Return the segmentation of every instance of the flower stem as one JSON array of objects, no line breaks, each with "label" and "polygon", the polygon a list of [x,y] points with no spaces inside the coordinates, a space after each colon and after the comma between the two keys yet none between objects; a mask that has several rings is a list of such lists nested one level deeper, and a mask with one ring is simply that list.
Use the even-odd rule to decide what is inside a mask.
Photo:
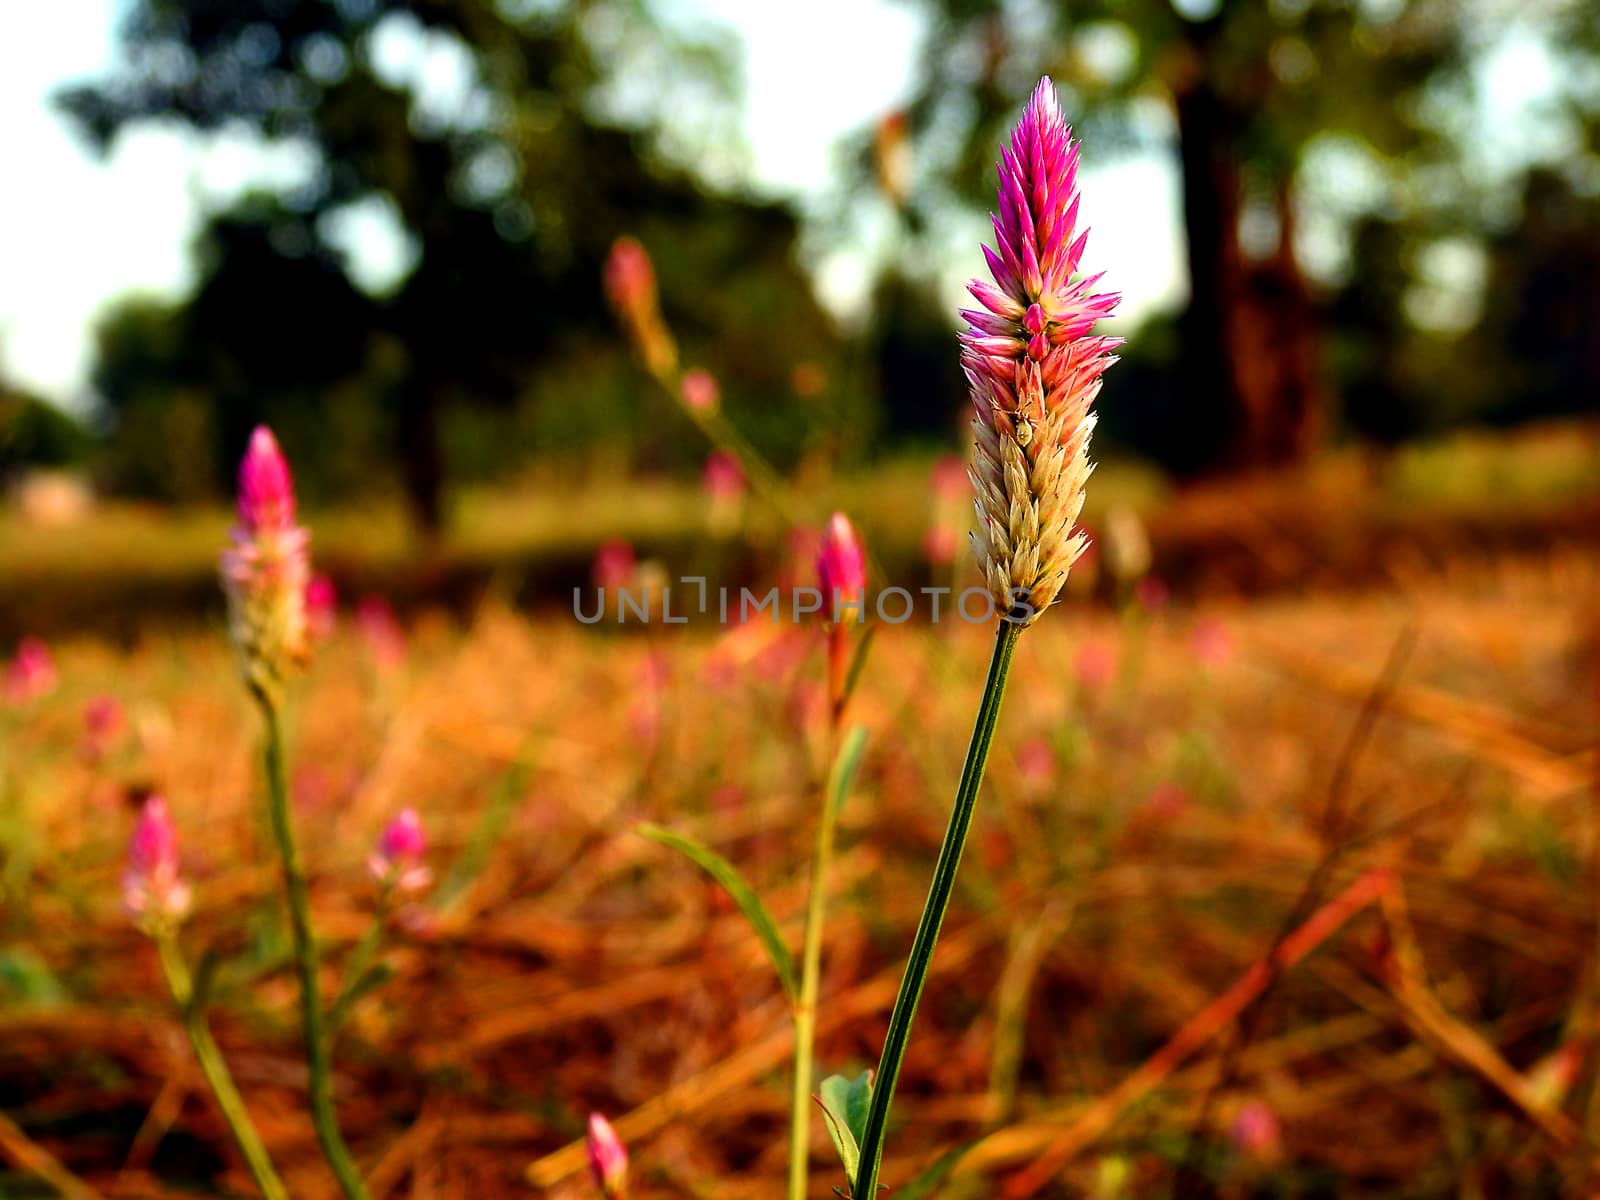
[{"label": "flower stem", "polygon": [[1022,627],[1003,620],[999,627],[985,685],[951,815],[891,1018],[871,1095],[871,1101],[860,1149],[860,1161],[852,1196],[866,1199],[876,1195],[888,1116],[910,1032],[955,881],[997,723],[1016,642]]},{"label": "flower stem", "polygon": [[840,743],[836,723],[829,737],[834,751],[830,779],[824,784],[805,924],[799,996],[794,1011],[795,1047],[790,1132],[788,1200],[804,1200],[807,1191],[815,1028],[820,985],[820,963],[827,902],[827,876],[833,854],[839,804],[834,793]]},{"label": "flower stem", "polygon": [[289,1200],[289,1195],[263,1144],[206,1022],[204,1012],[194,1004],[191,975],[170,929],[156,934],[158,954],[172,994],[182,1014],[185,1028],[203,1074],[255,1181],[265,1200]]},{"label": "flower stem", "polygon": [[310,1080],[312,1117],[320,1147],[347,1200],[367,1200],[367,1191],[345,1145],[339,1129],[333,1099],[331,1065],[318,986],[317,952],[311,922],[308,886],[294,836],[289,811],[281,720],[277,705],[270,699],[261,699],[266,726],[265,758],[271,819],[282,862],[293,939],[294,957],[300,985],[302,1016]]}]

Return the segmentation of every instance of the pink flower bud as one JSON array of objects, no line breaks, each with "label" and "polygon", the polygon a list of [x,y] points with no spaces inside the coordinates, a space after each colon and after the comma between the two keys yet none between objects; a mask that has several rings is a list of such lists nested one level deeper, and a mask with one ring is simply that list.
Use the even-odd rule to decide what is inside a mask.
[{"label": "pink flower bud", "polygon": [[1259,1100],[1251,1099],[1242,1105],[1229,1127],[1229,1139],[1242,1154],[1259,1161],[1269,1161],[1278,1155],[1282,1146],[1281,1127],[1277,1117],[1267,1105]]},{"label": "pink flower bud", "polygon": [[189,911],[191,892],[180,876],[177,832],[164,798],[153,794],[145,801],[130,838],[123,882],[124,904],[129,914],[154,922],[176,922]]},{"label": "pink flower bud", "polygon": [[743,494],[746,484],[744,472],[736,457],[726,450],[718,449],[712,451],[707,457],[702,475],[702,485],[713,502],[725,502],[735,500]]},{"label": "pink flower bud", "polygon": [[626,1149],[606,1118],[597,1112],[589,1116],[586,1147],[592,1180],[607,1200],[618,1200],[625,1196],[628,1159]]},{"label": "pink flower bud", "polygon": [[383,830],[368,864],[369,873],[375,881],[403,892],[414,892],[426,887],[431,880],[431,874],[422,863],[426,850],[426,837],[417,811],[410,806],[399,812]]},{"label": "pink flower bud", "polygon": [[704,413],[712,412],[718,407],[720,396],[719,387],[714,377],[707,371],[700,369],[691,369],[684,374],[681,384],[681,394],[684,404],[693,411]]},{"label": "pink flower bud", "polygon": [[636,238],[625,236],[615,240],[604,268],[604,284],[611,303],[622,313],[633,313],[646,306],[653,307],[656,301],[656,286],[653,268],[648,253]]},{"label": "pink flower bud", "polygon": [[596,552],[592,568],[592,578],[597,587],[613,590],[627,587],[634,580],[637,569],[637,557],[630,543],[620,539],[611,539],[601,544]]},{"label": "pink flower bud", "polygon": [[93,762],[105,756],[125,730],[126,716],[123,707],[114,696],[103,694],[91,698],[85,706],[83,714],[84,735],[82,745],[82,755]]},{"label": "pink flower bud", "polygon": [[834,617],[841,606],[853,603],[858,595],[864,592],[867,576],[865,553],[853,525],[845,514],[836,512],[827,524],[817,562],[817,573],[824,600],[824,611]]},{"label": "pink flower bud", "polygon": [[293,666],[307,653],[306,592],[310,575],[307,532],[295,524],[295,499],[289,469],[271,432],[265,426],[255,429],[238,474],[238,523],[231,532],[232,545],[221,556],[222,582],[229,601],[230,629],[249,684],[263,695],[275,694]]},{"label": "pink flower bud", "polygon": [[307,583],[305,595],[307,626],[311,637],[316,640],[323,640],[332,635],[337,624],[337,614],[338,600],[336,587],[329,576],[320,572],[312,575]]},{"label": "pink flower bud", "polygon": [[7,664],[0,687],[9,703],[21,705],[45,695],[55,688],[59,676],[47,645],[38,637],[26,637],[19,642],[14,658]]}]

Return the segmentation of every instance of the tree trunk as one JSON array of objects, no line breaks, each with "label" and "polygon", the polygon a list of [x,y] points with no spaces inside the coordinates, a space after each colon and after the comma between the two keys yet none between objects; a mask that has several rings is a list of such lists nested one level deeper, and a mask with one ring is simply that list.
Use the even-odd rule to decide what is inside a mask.
[{"label": "tree trunk", "polygon": [[1196,472],[1219,466],[1248,469],[1301,463],[1315,451],[1322,429],[1327,396],[1321,379],[1316,315],[1293,249],[1294,226],[1288,178],[1278,181],[1273,191],[1280,236],[1272,257],[1257,263],[1246,258],[1239,236],[1245,180],[1238,151],[1247,117],[1217,90],[1204,68],[1211,35],[1203,23],[1192,35],[1193,65],[1188,79],[1175,89],[1191,298],[1180,324],[1183,377],[1194,394],[1186,399],[1192,413],[1186,441],[1192,461],[1184,465]]}]

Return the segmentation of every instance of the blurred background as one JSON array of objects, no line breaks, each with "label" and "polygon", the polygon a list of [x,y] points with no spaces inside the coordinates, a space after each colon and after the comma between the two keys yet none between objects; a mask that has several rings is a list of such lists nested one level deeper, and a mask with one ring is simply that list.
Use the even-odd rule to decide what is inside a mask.
[{"label": "blurred background", "polygon": [[[494,561],[522,561],[536,594],[566,580],[547,524],[515,495],[610,494],[640,479],[694,485],[708,447],[652,388],[605,303],[601,265],[617,236],[637,236],[655,262],[664,314],[688,364],[711,372],[730,420],[778,467],[816,479],[962,452],[964,394],[952,343],[965,280],[979,270],[998,141],[1033,81],[1051,73],[1084,145],[1088,265],[1125,298],[1111,329],[1129,340],[1102,402],[1098,457],[1134,468],[1130,504],[1231,476],[1306,472],[1333,453],[1357,476],[1351,505],[1377,487],[1455,518],[1477,501],[1502,524],[1509,505],[1551,510],[1595,496],[1595,397],[1600,394],[1600,31],[1587,4],[1467,2],[844,3],[795,16],[727,0],[182,3],[178,0],[75,0],[3,17],[3,99],[15,168],[0,200],[0,466],[22,507],[65,520],[97,503],[213,506],[225,497],[247,430],[264,420],[278,430],[311,506],[343,508],[407,546],[477,546],[476,578]],[[923,514],[915,497],[885,497],[884,560],[914,574]],[[619,505],[581,538],[667,536],[648,503]],[[353,546],[330,534],[324,550],[349,571],[377,570],[370,535]]]},{"label": "blurred background", "polygon": [[[908,1063],[890,1176],[904,1182],[955,1146],[969,1152],[934,1194],[976,1199],[1044,1160],[1041,1196],[1592,1195],[1600,1106],[1595,1026],[1600,666],[1600,18],[1578,0],[174,0],[54,0],[0,11],[0,1007],[0,1195],[238,1195],[249,1186],[178,1037],[150,949],[117,906],[130,812],[151,791],[170,798],[198,899],[185,938],[217,960],[216,1031],[297,1198],[329,1194],[304,1115],[281,914],[257,817],[256,729],[223,640],[216,563],[249,430],[269,422],[293,466],[318,570],[316,661],[294,695],[295,789],[329,961],[347,954],[371,916],[366,847],[399,805],[420,808],[440,888],[390,929],[392,980],[358,1005],[339,1044],[342,1114],[378,1196],[587,1195],[576,1140],[591,1109],[610,1113],[635,1154],[637,1196],[771,1197],[783,1172],[788,1014],[739,915],[696,872],[628,831],[642,818],[704,837],[747,872],[797,946],[824,734],[821,633],[812,626],[587,629],[571,619],[573,589],[706,576],[713,587],[810,582],[820,525],[840,508],[863,530],[876,583],[968,585],[967,403],[954,340],[967,280],[981,271],[999,145],[1041,73],[1052,76],[1081,143],[1086,262],[1124,302],[1105,330],[1128,339],[1102,390],[1086,522],[1096,541],[1057,611],[1026,635],[975,836]],[[842,831],[818,1050],[825,1071],[870,1066],[959,768],[990,634],[950,622],[879,628],[853,711],[871,737]],[[1293,929],[1333,908],[1309,959],[1164,1060],[1169,1040]],[[649,261],[658,313],[617,304],[619,238]],[[813,1196],[835,1183],[819,1124]]]}]

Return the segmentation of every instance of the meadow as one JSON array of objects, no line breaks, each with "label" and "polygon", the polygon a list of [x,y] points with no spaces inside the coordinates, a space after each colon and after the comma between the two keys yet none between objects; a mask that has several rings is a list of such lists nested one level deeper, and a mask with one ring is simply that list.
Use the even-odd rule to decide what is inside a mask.
[{"label": "meadow", "polygon": [[[1343,587],[1256,587],[1198,572],[1138,598],[1090,581],[1022,639],[971,841],[905,1064],[883,1175],[899,1196],[1270,1195],[1558,1195],[1587,1178],[1594,968],[1600,566],[1585,544],[1555,540],[1514,554],[1467,541],[1446,557],[1394,548]],[[371,929],[377,895],[366,860],[387,820],[414,805],[427,831],[431,886],[387,912],[373,973],[335,1015],[336,1100],[351,1150],[374,1196],[591,1195],[582,1140],[589,1112],[607,1113],[632,1156],[632,1196],[772,1197],[783,1186],[791,1010],[757,938],[719,886],[636,829],[650,821],[701,840],[739,866],[797,951],[828,736],[821,624],[579,626],[557,601],[519,608],[516,587],[488,585],[445,605],[419,591],[401,624],[343,609],[287,698],[292,789],[330,997]],[[205,980],[210,1024],[293,1197],[334,1195],[311,1131],[278,876],[262,806],[258,729],[219,621],[201,611],[106,632],[53,634],[54,687],[3,710],[4,804],[0,1193],[13,1197],[243,1195],[252,1187],[193,1062],[152,945],[123,912],[120,880],[135,809],[151,791],[168,798],[195,899],[180,940]],[[991,632],[979,624],[878,623],[847,718],[866,727],[866,752],[841,814],[816,1026],[818,1075],[873,1066],[969,732]],[[1158,560],[1181,564],[1208,507],[1145,494]],[[211,571],[222,520],[202,514],[174,537],[170,572]],[[909,498],[866,528],[904,559],[922,516]],[[812,1123],[812,1196],[841,1183],[820,1119]],[[19,573],[45,577],[51,537],[14,540]],[[75,541],[124,545],[130,513]],[[1387,477],[1416,490],[1430,460],[1421,454]],[[1252,534],[1247,555],[1271,578],[1272,539]],[[1458,496],[1429,501],[1428,515],[1479,511]],[[693,526],[661,530],[665,550],[706,536]],[[1504,497],[1518,454],[1487,475]],[[313,532],[338,557],[338,517]],[[1339,494],[1302,483],[1303,509]],[[1549,473],[1549,450],[1519,451]],[[592,513],[641,511],[599,499]]]}]

